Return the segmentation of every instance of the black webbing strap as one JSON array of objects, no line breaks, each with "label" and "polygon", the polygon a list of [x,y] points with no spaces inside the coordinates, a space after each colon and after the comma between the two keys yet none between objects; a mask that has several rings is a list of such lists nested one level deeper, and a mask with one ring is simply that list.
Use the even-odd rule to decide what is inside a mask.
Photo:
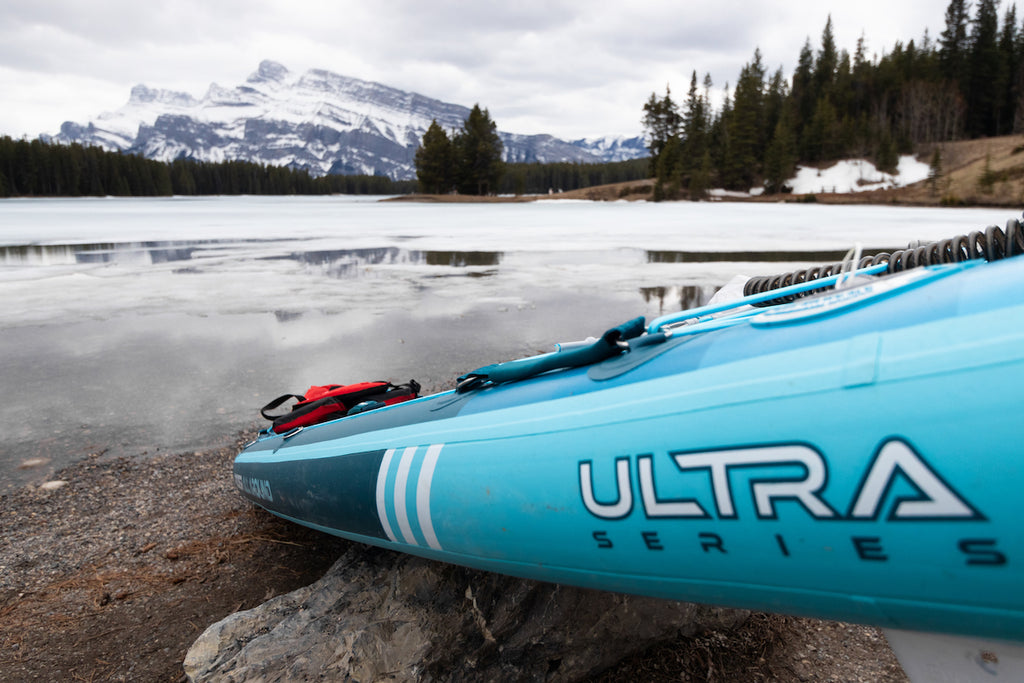
[{"label": "black webbing strap", "polygon": [[459,377],[456,391],[460,393],[488,386],[518,381],[552,370],[585,366],[600,362],[619,354],[629,348],[625,341],[641,335],[645,329],[643,317],[639,317],[606,331],[600,338],[590,345],[561,351],[547,355],[485,366]]}]

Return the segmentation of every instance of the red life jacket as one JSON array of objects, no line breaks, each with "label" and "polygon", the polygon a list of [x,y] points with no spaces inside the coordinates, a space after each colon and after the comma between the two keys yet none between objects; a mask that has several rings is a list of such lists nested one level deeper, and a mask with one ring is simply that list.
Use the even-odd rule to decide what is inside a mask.
[{"label": "red life jacket", "polygon": [[[261,409],[261,415],[272,422],[271,431],[281,433],[297,428],[343,417],[351,412],[360,412],[413,399],[418,396],[420,385],[413,379],[408,384],[395,385],[385,381],[364,382],[348,385],[311,386],[304,395],[286,394],[275,399]],[[268,413],[293,398],[297,400],[290,412],[278,416]]]}]

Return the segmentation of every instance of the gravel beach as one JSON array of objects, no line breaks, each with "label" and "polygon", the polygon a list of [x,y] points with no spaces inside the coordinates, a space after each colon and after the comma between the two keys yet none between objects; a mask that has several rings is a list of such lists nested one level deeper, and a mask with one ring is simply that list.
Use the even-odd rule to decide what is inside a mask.
[{"label": "gravel beach", "polygon": [[207,625],[234,611],[252,607],[269,598],[316,580],[341,552],[343,541],[279,521],[241,500],[231,485],[230,469],[236,446],[209,452],[126,459],[82,461],[57,473],[51,487],[27,486],[3,495],[0,527],[0,679],[9,681],[108,680],[140,681],[183,680],[181,662],[189,645]]},{"label": "gravel beach", "polygon": [[[181,664],[188,647],[207,626],[225,616],[317,580],[342,552],[348,542],[286,523],[248,504],[234,491],[230,474],[232,458],[249,435],[239,435],[235,445],[214,451],[116,459],[92,458],[59,471],[48,487],[37,482],[2,495],[0,525],[0,681],[173,681],[184,680]],[[868,627],[757,614],[742,629],[670,641],[605,673],[599,680],[614,681],[640,673],[648,680],[766,680],[789,681],[906,681],[881,632]]]}]

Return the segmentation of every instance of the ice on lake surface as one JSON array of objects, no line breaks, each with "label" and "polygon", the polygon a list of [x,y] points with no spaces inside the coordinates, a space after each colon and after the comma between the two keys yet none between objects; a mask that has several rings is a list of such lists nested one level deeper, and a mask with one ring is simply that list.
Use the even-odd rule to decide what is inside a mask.
[{"label": "ice on lake surface", "polygon": [[12,397],[0,410],[8,436],[0,450],[0,478],[17,482],[43,473],[15,468],[30,457],[50,458],[54,467],[99,451],[110,455],[205,449],[255,422],[258,408],[278,394],[300,392],[311,384],[385,378],[401,381],[414,377],[439,390],[459,373],[490,362],[550,350],[552,343],[587,337],[636,315],[655,316],[700,304],[736,274],[768,274],[837,258],[857,241],[867,248],[899,248],[913,240],[949,237],[1013,218],[1009,211],[779,204],[538,202],[523,204],[425,204],[332,197],[300,198],[221,198],[6,200],[0,203],[0,381]]}]

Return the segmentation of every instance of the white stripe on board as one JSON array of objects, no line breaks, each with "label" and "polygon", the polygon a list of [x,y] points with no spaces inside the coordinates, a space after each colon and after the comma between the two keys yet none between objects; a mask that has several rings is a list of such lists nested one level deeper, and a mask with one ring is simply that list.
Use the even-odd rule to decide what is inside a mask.
[{"label": "white stripe on board", "polygon": [[420,524],[428,546],[436,550],[442,550],[433,527],[430,511],[430,491],[434,472],[443,444],[434,444],[428,448],[422,465],[417,484],[416,501],[417,513]]},{"label": "white stripe on board", "polygon": [[417,544],[408,518],[406,499],[407,484],[412,463],[417,447],[407,447],[403,452],[397,471],[394,496],[394,504],[397,521],[405,542],[409,544]]},{"label": "white stripe on board", "polygon": [[378,475],[376,489],[376,504],[379,518],[385,533],[388,539],[393,542],[397,542],[397,539],[393,532],[388,519],[385,496],[386,496],[386,480],[395,449],[388,449],[383,456]]}]

